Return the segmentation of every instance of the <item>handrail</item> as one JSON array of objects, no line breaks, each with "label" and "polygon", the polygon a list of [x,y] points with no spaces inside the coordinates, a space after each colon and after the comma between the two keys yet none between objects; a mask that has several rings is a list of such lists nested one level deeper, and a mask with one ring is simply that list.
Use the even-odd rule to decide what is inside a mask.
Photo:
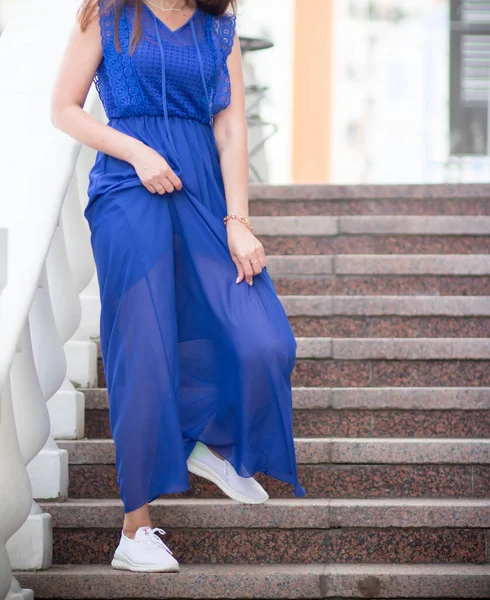
[{"label": "handrail", "polygon": [[21,4],[11,18],[0,39],[0,154],[0,227],[6,227],[9,232],[8,272],[9,280],[0,297],[0,389],[4,386],[12,358],[36,288],[51,243],[80,149],[80,144],[53,128],[49,116],[50,96],[62,53],[80,0],[51,0],[48,10],[45,3]]},{"label": "handrail", "polygon": [[[66,363],[62,347],[76,328],[80,318],[79,295],[89,273],[82,263],[73,264],[73,242],[63,234],[63,221],[68,218],[72,229],[80,217],[74,207],[79,201],[76,185],[71,185],[81,145],[56,130],[50,122],[50,96],[64,48],[73,25],[80,0],[51,0],[47,3],[26,1],[18,4],[0,38],[0,271],[0,447],[0,599],[25,596],[11,575],[6,547],[8,541],[16,532],[16,541],[8,550],[18,559],[23,550],[20,529],[29,517],[30,525],[43,515],[32,499],[32,490],[26,467],[44,446],[49,436],[49,419],[45,402],[60,388],[66,375]],[[90,110],[96,103],[96,93],[92,90],[85,106]],[[41,565],[33,568],[46,568],[52,559],[47,555]],[[7,231],[7,252],[2,242]],[[59,295],[65,285],[68,291]],[[49,348],[49,357],[43,350]]]}]

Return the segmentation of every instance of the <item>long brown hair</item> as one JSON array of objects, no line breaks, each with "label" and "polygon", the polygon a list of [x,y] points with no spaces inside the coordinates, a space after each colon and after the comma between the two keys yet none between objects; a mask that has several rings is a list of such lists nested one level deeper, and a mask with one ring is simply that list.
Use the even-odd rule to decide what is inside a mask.
[{"label": "long brown hair", "polygon": [[[107,13],[115,9],[115,43],[118,53],[120,48],[118,32],[119,28],[118,25],[122,9],[125,4],[132,4],[135,8],[135,21],[131,37],[130,52],[133,53],[142,35],[141,18],[142,0],[106,0],[102,10]],[[236,0],[196,0],[197,6],[203,11],[216,16],[222,16],[231,10],[236,11]],[[78,18],[82,31],[85,31],[89,24],[96,18],[97,14],[98,0],[85,0],[78,11]]]}]

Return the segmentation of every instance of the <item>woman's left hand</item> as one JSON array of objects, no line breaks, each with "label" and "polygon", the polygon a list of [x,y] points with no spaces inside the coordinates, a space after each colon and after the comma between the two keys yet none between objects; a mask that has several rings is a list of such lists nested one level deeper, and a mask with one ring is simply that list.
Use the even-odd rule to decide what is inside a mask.
[{"label": "woman's left hand", "polygon": [[265,252],[262,244],[242,222],[231,219],[227,224],[228,245],[232,259],[237,268],[238,276],[236,283],[240,283],[245,279],[251,287],[253,284],[253,276],[261,273],[266,264]]}]

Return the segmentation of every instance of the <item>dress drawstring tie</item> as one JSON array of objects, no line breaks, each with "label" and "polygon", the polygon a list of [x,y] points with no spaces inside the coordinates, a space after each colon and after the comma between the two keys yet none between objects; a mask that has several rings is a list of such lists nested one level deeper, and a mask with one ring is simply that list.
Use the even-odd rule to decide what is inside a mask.
[{"label": "dress drawstring tie", "polygon": [[[179,158],[169,121],[167,97],[166,66],[166,60],[164,46],[161,39],[159,19],[153,14],[155,29],[161,57],[162,81],[162,102],[165,124],[171,149],[177,162]],[[205,95],[209,119],[209,123],[212,127],[213,120],[212,109],[206,83],[203,61],[192,17],[189,21],[192,33],[193,41],[196,49],[201,78]]]}]

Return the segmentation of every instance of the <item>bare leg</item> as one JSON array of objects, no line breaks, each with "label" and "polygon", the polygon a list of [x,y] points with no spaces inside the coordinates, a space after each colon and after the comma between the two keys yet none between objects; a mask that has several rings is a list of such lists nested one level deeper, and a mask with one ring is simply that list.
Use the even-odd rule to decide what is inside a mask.
[{"label": "bare leg", "polygon": [[134,511],[125,514],[124,518],[123,531],[124,535],[130,539],[134,539],[136,532],[140,527],[147,526],[152,527],[148,503],[140,508]]},{"label": "bare leg", "polygon": [[210,448],[208,449],[218,458],[222,460],[224,460],[224,458],[214,450]]}]

